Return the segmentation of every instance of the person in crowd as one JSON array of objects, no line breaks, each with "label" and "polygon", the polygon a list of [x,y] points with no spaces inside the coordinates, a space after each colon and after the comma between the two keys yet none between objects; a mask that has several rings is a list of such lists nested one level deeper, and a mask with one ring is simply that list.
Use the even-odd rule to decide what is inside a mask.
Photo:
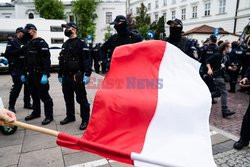
[{"label": "person in crowd", "polygon": [[243,52],[238,46],[238,44],[235,40],[231,45],[232,49],[233,50],[229,51],[229,62],[228,73],[230,77],[230,88],[229,92],[231,93],[235,93],[236,91],[236,85],[238,78],[239,73],[241,68],[241,61],[243,57]]},{"label": "person in crowd", "polygon": [[32,120],[41,116],[41,112],[40,99],[44,104],[45,119],[42,121],[42,125],[46,125],[53,121],[53,101],[49,93],[49,89],[50,87],[48,77],[49,79],[50,75],[49,71],[51,66],[50,54],[49,47],[45,40],[39,37],[38,38],[37,29],[34,24],[26,24],[25,29],[27,38],[29,41],[25,47],[26,54],[25,55],[24,71],[21,77],[22,82],[26,82],[27,80],[30,90],[33,101],[33,110],[31,114],[25,117],[26,121]]},{"label": "person in crowd", "polygon": [[226,86],[224,78],[225,70],[228,66],[227,62],[228,62],[226,53],[230,48],[230,44],[226,42],[224,44],[223,42],[219,48],[219,51],[215,54],[209,57],[206,61],[206,65],[208,69],[207,73],[209,76],[213,76],[215,85],[219,89],[221,96],[221,109],[223,118],[225,118],[234,114],[236,113],[234,112],[233,112],[228,109],[227,100],[227,93]]},{"label": "person in crowd", "polygon": [[23,40],[24,33],[25,33],[23,28],[19,26],[16,30],[16,36],[12,38],[12,39],[8,41],[6,49],[5,54],[9,61],[9,71],[12,78],[13,83],[9,98],[9,110],[16,112],[15,107],[16,102],[21,90],[24,84],[24,108],[31,109],[32,109],[32,106],[30,102],[31,101],[29,88],[27,82],[23,83],[21,80],[22,70],[24,67],[24,57],[25,51],[21,48],[25,45],[26,41]]},{"label": "person in crowd", "polygon": [[114,25],[115,31],[116,29],[117,33],[111,36],[100,48],[100,55],[104,64],[102,68],[104,74],[106,71],[107,67],[105,67],[108,63],[106,62],[108,58],[107,54],[109,53],[111,55],[110,60],[112,59],[112,55],[115,48],[118,46],[140,42],[142,41],[142,38],[140,34],[136,31],[132,31],[128,29],[128,23],[127,18],[121,15],[118,15],[112,23],[109,24]]},{"label": "person in crowd", "polygon": [[182,36],[183,29],[183,25],[182,21],[178,19],[173,19],[175,20],[170,20],[166,23],[171,27],[169,27],[170,33],[169,37],[166,38],[166,41],[174,45],[184,52],[186,54],[192,58],[196,59],[196,60],[198,59],[198,55],[197,50],[195,47],[193,42],[185,37]]},{"label": "person in crowd", "polygon": [[90,54],[89,49],[85,41],[77,37],[77,26],[74,22],[70,22],[61,26],[66,28],[64,32],[69,39],[63,44],[59,59],[59,63],[58,80],[62,85],[62,89],[66,106],[66,116],[59,124],[64,125],[75,121],[75,114],[74,95],[75,92],[76,96],[76,100],[80,105],[80,115],[82,119],[81,124],[79,128],[81,130],[85,130],[88,124],[90,115],[90,106],[88,102],[87,95],[85,87],[90,81],[91,70],[90,63]]},{"label": "person in crowd", "polygon": [[[240,134],[240,139],[236,142],[235,143],[233,147],[238,150],[240,150],[244,147],[249,145],[250,137],[250,99],[249,102],[248,107],[245,114],[243,118]],[[245,77],[241,80],[239,84],[241,87],[248,88],[250,87],[250,67],[249,67],[246,72]]]}]

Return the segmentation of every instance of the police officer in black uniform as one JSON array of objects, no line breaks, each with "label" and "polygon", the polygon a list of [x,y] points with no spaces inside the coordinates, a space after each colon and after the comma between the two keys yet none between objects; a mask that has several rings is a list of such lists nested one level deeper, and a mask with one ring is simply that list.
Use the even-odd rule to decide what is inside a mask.
[{"label": "police officer in black uniform", "polygon": [[24,85],[24,108],[31,109],[32,109],[32,105],[30,103],[30,91],[29,91],[27,82],[23,83],[20,78],[21,76],[22,69],[24,68],[24,52],[22,48],[24,46],[25,42],[23,38],[24,34],[24,28],[20,27],[16,29],[16,36],[10,40],[7,44],[6,50],[5,53],[5,57],[7,57],[9,61],[9,71],[11,75],[13,83],[9,98],[9,110],[16,112],[15,107],[16,101],[18,97],[23,85]]},{"label": "police officer in black uniform", "polygon": [[240,69],[241,69],[241,62],[243,59],[243,52],[240,47],[236,41],[235,41],[231,43],[232,49],[230,53],[229,52],[230,64],[228,68],[228,73],[230,77],[230,88],[229,92],[234,93],[236,92],[236,85]]},{"label": "police officer in black uniform", "polygon": [[168,38],[166,38],[166,41],[174,45],[184,52],[184,53],[193,58],[197,60],[198,58],[197,50],[196,49],[192,41],[187,39],[187,38],[182,36],[183,25],[181,20],[177,19],[173,20],[169,20],[167,23],[170,27],[170,34]]},{"label": "police officer in black uniform", "polygon": [[206,60],[217,53],[218,51],[218,47],[216,43],[217,43],[217,37],[215,35],[211,35],[209,39],[209,43],[208,46],[204,47],[202,52],[201,54],[200,63],[201,61],[200,74],[201,76],[204,81],[207,85],[212,95],[212,102],[213,104],[216,103],[216,100],[214,100],[215,97],[219,97],[220,95],[219,91],[217,91],[215,84],[214,86],[213,76],[211,76],[207,75],[207,69],[208,71],[206,64]]},{"label": "police officer in black uniform", "polygon": [[[113,35],[101,46],[100,51],[101,56],[103,60],[103,62],[106,61],[108,52],[109,52],[111,56],[110,59],[111,61],[114,49],[118,46],[124,45],[126,44],[130,44],[143,41],[142,40],[142,38],[140,34],[135,31],[130,31],[128,28],[128,24],[127,20],[124,16],[120,15],[118,15],[112,23],[109,24],[114,25],[115,30],[116,28],[117,33]],[[104,66],[103,68],[105,68]]]},{"label": "police officer in black uniform", "polygon": [[225,118],[234,114],[236,113],[234,112],[233,112],[228,109],[227,100],[227,93],[225,81],[224,77],[226,68],[228,67],[228,57],[226,54],[230,47],[229,43],[225,43],[227,42],[223,43],[222,43],[220,47],[218,52],[208,58],[207,58],[206,62],[207,70],[208,68],[207,74],[214,77],[214,83],[219,90],[221,95],[221,109],[223,118]]},{"label": "police officer in black uniform", "polygon": [[101,43],[97,43],[94,48],[93,48],[91,53],[92,57],[92,58],[94,61],[94,68],[96,73],[99,73],[100,71],[100,66],[99,62],[101,61],[99,52],[100,50]]},{"label": "police officer in black uniform", "polygon": [[49,83],[48,79],[50,75],[49,71],[51,64],[50,56],[49,47],[45,40],[37,36],[37,28],[32,24],[26,24],[25,28],[27,36],[30,40],[25,47],[26,52],[25,57],[25,65],[24,74],[20,77],[23,82],[27,79],[33,101],[33,112],[24,119],[27,121],[40,117],[41,111],[40,100],[42,100],[44,104],[45,118],[42,122],[42,126],[48,124],[53,120],[53,101],[49,94]]},{"label": "police officer in black uniform", "polygon": [[91,72],[90,61],[90,56],[89,49],[86,43],[81,39],[77,37],[77,27],[75,23],[71,22],[63,25],[62,26],[66,28],[65,30],[65,36],[70,38],[63,44],[59,59],[59,67],[58,80],[62,85],[62,89],[66,105],[66,118],[59,123],[62,125],[75,121],[75,119],[74,92],[76,95],[76,100],[80,105],[80,115],[82,119],[82,122],[79,128],[80,130],[84,130],[87,127],[90,115],[90,107],[87,98],[87,94],[85,89],[85,85],[89,83],[90,79]]},{"label": "police officer in black uniform", "polygon": [[[240,139],[234,144],[234,148],[238,150],[242,149],[244,147],[249,145],[250,137],[250,99],[249,102],[247,110],[243,118],[241,129],[240,135]],[[250,67],[249,67],[246,72],[245,76],[240,82],[240,86],[245,88],[249,88],[250,86]],[[250,49],[250,43],[248,43],[248,49]]]}]

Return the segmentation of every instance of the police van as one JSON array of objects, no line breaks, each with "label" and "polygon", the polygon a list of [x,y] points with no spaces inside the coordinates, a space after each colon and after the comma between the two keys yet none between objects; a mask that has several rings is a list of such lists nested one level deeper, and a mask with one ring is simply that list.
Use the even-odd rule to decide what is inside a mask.
[{"label": "police van", "polygon": [[[58,58],[62,45],[67,39],[68,38],[64,36],[63,27],[62,29],[61,24],[65,24],[67,23],[63,20],[50,20],[41,18],[38,18],[34,19],[0,19],[0,53],[4,53],[5,51],[9,36],[15,35],[15,31],[17,27],[22,27],[24,28],[26,24],[31,23],[35,25],[37,29],[38,36],[44,39],[48,44],[50,48],[51,58],[51,63],[52,67],[57,67],[59,63]],[[1,64],[0,66],[0,70],[5,69],[8,67]]]}]

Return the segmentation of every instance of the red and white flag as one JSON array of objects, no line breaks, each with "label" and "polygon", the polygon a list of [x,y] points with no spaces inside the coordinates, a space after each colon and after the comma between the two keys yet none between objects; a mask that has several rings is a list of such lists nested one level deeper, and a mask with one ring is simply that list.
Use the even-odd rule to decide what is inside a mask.
[{"label": "red and white flag", "polygon": [[85,132],[81,138],[77,138],[60,132],[57,141],[58,145],[65,147],[91,152],[111,159],[141,167],[163,166],[190,167],[215,167],[212,151],[211,142],[209,131],[209,117],[211,106],[211,96],[209,91],[199,74],[199,70],[200,64],[186,55],[176,47],[169,43],[162,41],[149,41],[140,43],[125,45],[117,48],[113,53],[110,70],[105,78],[103,82],[104,86],[97,91],[94,101],[93,110],[89,124]]}]

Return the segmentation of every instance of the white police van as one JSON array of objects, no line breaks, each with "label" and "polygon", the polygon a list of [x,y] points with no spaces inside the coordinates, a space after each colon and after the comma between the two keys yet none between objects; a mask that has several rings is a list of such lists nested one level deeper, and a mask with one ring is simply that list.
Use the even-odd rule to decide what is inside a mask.
[{"label": "white police van", "polygon": [[[62,45],[67,39],[68,38],[64,36],[63,27],[62,29],[61,24],[65,24],[67,23],[63,20],[50,20],[41,18],[38,18],[34,19],[0,19],[0,53],[4,53],[5,51],[9,35],[15,35],[15,31],[17,27],[22,27],[24,28],[26,24],[31,23],[35,25],[37,29],[38,36],[44,39],[48,44],[50,48],[51,58],[51,63],[52,67],[57,67],[59,63],[58,58]],[[1,70],[6,69],[7,66],[5,66],[1,64],[0,69]]]}]

